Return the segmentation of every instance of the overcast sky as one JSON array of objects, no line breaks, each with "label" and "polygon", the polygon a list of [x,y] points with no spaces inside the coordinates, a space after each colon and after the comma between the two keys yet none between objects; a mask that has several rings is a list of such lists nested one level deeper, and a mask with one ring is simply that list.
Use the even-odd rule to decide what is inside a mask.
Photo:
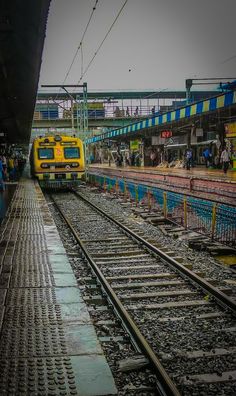
[{"label": "overcast sky", "polygon": [[[122,12],[114,26],[81,82],[88,82],[88,90],[155,89],[185,89],[185,78],[222,77],[236,77],[236,24],[235,20],[236,0],[128,0]],[[62,84],[81,39],[93,7],[96,0],[52,0],[49,15],[41,69],[40,84]],[[99,0],[83,42],[83,70],[87,66],[103,39],[123,4],[125,0]],[[81,54],[80,51],[66,81],[67,84],[75,84],[79,81],[81,70]],[[197,88],[212,89],[212,86],[201,86]]]}]

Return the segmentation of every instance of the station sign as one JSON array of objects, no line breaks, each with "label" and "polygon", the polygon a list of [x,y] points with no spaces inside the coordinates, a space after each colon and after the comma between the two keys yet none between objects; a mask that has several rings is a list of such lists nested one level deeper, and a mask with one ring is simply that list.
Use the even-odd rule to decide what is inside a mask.
[{"label": "station sign", "polygon": [[161,132],[161,137],[164,138],[168,138],[172,137],[173,134],[171,130],[165,130]]}]

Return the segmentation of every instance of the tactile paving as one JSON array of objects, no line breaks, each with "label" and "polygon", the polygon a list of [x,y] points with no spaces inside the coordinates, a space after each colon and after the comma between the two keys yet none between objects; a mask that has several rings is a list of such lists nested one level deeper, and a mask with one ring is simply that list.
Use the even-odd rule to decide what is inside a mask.
[{"label": "tactile paving", "polygon": [[20,232],[23,238],[25,234],[28,238],[29,236],[34,239],[35,237],[35,235],[42,235],[44,230],[44,225],[40,218],[40,220],[36,222],[34,221],[28,221],[23,223],[20,227],[19,233]]},{"label": "tactile paving", "polygon": [[[46,250],[47,249],[42,246],[42,250],[37,248],[37,251],[32,245],[32,251],[25,254],[24,250],[21,250],[19,246],[18,247],[15,251],[13,257],[13,261],[14,265],[13,267],[13,271],[18,272],[25,272],[32,271],[47,272],[50,265],[48,258],[45,252]],[[20,245],[24,247],[24,243]]]},{"label": "tactile paving", "polygon": [[80,395],[79,391],[76,385],[76,380],[70,357],[57,357],[37,358],[33,357],[29,359],[24,358],[16,359],[0,359],[0,370],[2,374],[0,377],[0,395],[18,395],[41,396],[59,396]]},{"label": "tactile paving", "polygon": [[9,305],[17,306],[22,305],[31,305],[33,306],[41,304],[56,304],[57,301],[56,292],[54,288],[30,288],[24,287],[26,288],[12,288],[8,290],[6,300],[6,304]]},{"label": "tactile paving", "polygon": [[50,325],[42,327],[28,327],[24,328],[18,327],[9,328],[4,322],[2,328],[0,347],[0,354],[1,358],[9,356],[14,357],[18,357],[53,356],[67,354],[67,348],[65,335],[63,326],[59,325]]},{"label": "tactile paving", "polygon": [[54,282],[49,271],[47,272],[44,268],[44,272],[32,271],[25,272],[21,269],[16,270],[18,271],[13,271],[12,274],[10,282],[10,287],[46,287],[53,286]]},{"label": "tactile paving", "polygon": [[3,305],[4,305],[6,297],[7,289],[0,289],[0,306]]},{"label": "tactile paving", "polygon": [[19,306],[9,305],[6,308],[4,326],[9,328],[14,327],[23,327],[42,326],[46,326],[50,323],[51,324],[63,324],[61,313],[61,305],[57,304],[46,304],[34,305],[20,305]]}]

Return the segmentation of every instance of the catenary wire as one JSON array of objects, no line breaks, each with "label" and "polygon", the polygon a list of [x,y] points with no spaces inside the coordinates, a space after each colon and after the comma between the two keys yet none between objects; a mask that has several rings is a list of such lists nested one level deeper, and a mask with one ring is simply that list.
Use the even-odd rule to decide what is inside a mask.
[{"label": "catenary wire", "polygon": [[[82,54],[82,45],[85,35],[87,31],[93,15],[95,11],[97,6],[98,0],[95,0],[95,2],[94,6],[92,10],[88,21],[81,39],[78,47],[77,48],[71,63],[63,81],[62,85],[64,85],[66,80],[69,75],[76,58],[81,47],[81,56]],[[61,87],[55,99],[56,100],[61,90]],[[83,66],[81,66],[81,71],[83,70]]]},{"label": "catenary wire", "polygon": [[95,12],[98,1],[99,0],[96,0],[93,8],[91,13],[87,24],[85,30],[81,39],[78,47],[77,48],[72,61],[70,66],[67,72],[64,80],[63,83],[64,84],[70,72],[76,58],[79,51],[82,46],[83,41],[88,28],[94,12]]},{"label": "catenary wire", "polygon": [[125,0],[125,1],[118,13],[116,17],[106,34],[104,38],[100,44],[98,48],[95,52],[92,58],[88,64],[80,78],[79,82],[77,83],[80,83],[85,74],[86,74],[94,59],[98,53],[102,46],[109,34],[115,24],[121,13],[126,4],[127,4],[128,0]]}]

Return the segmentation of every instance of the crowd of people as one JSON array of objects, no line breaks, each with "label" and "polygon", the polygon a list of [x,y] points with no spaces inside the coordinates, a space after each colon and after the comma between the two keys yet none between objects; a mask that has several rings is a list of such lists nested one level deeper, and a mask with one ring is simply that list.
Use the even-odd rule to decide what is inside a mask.
[{"label": "crowd of people", "polygon": [[[188,170],[197,166],[198,162],[202,163],[201,159],[196,158],[196,152],[190,147],[186,148],[185,152],[182,152],[181,158],[175,156],[172,151],[167,151],[153,146],[149,146],[144,151],[142,156],[141,150],[131,150],[127,148],[119,149],[121,148],[105,149],[101,147],[96,150],[95,156],[91,152],[90,159],[90,163],[96,162],[101,163],[108,162],[109,166],[114,162],[117,167],[126,166],[140,166],[142,165],[163,168],[167,167],[172,168],[184,168]],[[230,166],[231,161],[230,158],[230,154],[228,150],[225,146],[219,151],[214,148],[213,150],[211,146],[206,146],[202,152],[198,153],[203,160],[206,168],[223,169],[224,173],[226,174]]]},{"label": "crowd of people", "polygon": [[125,151],[123,156],[120,151],[117,151],[115,160],[116,166],[120,167],[120,166],[124,165],[129,166],[140,166],[141,164],[141,155],[139,151]]},{"label": "crowd of people", "polygon": [[[182,158],[178,158],[172,155],[171,151],[167,152],[163,152],[158,154],[155,149],[152,149],[149,154],[150,160],[150,165],[154,167],[156,166],[161,167],[167,167],[184,168],[188,170],[197,166],[197,160],[194,155],[193,149],[190,147],[188,147],[183,154]],[[212,148],[207,146],[202,152],[202,156],[206,168],[223,169],[224,173],[226,174],[230,166],[231,161],[230,158],[230,153],[225,145],[220,152],[213,154]]]},{"label": "crowd of people", "polygon": [[5,182],[8,181],[13,182],[18,181],[21,174],[24,168],[26,161],[24,157],[11,154],[9,155],[5,153],[1,153],[0,156],[0,189],[3,190],[5,189]]}]

